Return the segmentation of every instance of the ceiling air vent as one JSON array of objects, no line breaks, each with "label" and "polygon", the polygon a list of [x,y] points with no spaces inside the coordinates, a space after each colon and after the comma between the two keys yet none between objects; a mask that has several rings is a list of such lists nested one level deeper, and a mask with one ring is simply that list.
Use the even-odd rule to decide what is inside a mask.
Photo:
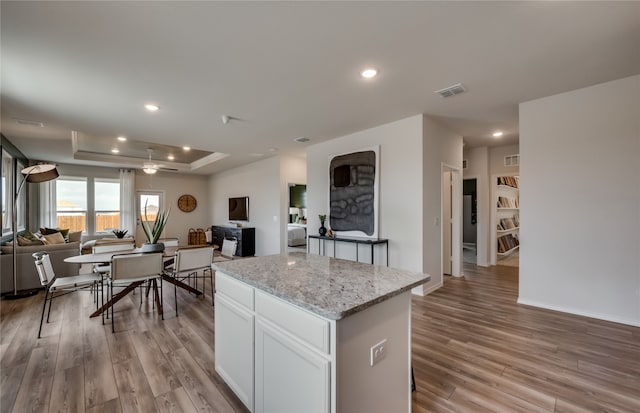
[{"label": "ceiling air vent", "polygon": [[515,154],[513,155],[505,156],[504,159],[504,165],[505,167],[514,166],[519,166],[519,154]]},{"label": "ceiling air vent", "polygon": [[448,87],[434,92],[444,98],[453,96],[459,94],[460,94],[466,91],[466,89],[463,84],[459,83]]},{"label": "ceiling air vent", "polygon": [[468,165],[468,161],[467,159],[463,159],[463,169],[467,169]]},{"label": "ceiling air vent", "polygon": [[43,122],[36,121],[23,119],[15,118],[15,121],[19,124],[28,126],[43,127],[45,127],[44,126]]},{"label": "ceiling air vent", "polygon": [[293,140],[300,143],[305,143],[310,141],[310,138],[304,137],[298,137]]}]

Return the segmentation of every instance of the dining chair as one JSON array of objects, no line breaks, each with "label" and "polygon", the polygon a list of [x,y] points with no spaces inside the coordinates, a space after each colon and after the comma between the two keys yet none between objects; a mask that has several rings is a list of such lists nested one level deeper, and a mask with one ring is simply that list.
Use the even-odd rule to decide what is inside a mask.
[{"label": "dining chair", "polygon": [[52,303],[53,299],[80,290],[88,288],[93,288],[94,294],[94,300],[96,304],[96,310],[98,307],[97,286],[102,280],[101,276],[97,274],[86,274],[61,277],[57,277],[55,273],[48,253],[44,252],[38,252],[31,254],[35,261],[35,265],[40,279],[41,285],[45,287],[45,296],[41,318],[38,334],[39,339],[41,336],[42,326],[47,303],[49,301],[49,309],[47,313],[47,324],[49,321]]},{"label": "dining chair", "polygon": [[[92,253],[95,254],[111,252],[131,251],[135,248],[135,244],[132,242],[125,242],[121,243],[112,243],[108,244],[96,245],[92,248]],[[104,276],[110,272],[110,265],[100,264],[94,264],[93,271],[100,274]]]},{"label": "dining chair", "polygon": [[[115,302],[139,286],[146,282],[150,282],[154,290],[154,299],[159,299],[159,311],[163,320],[162,295],[163,253],[140,253],[138,254],[132,254],[114,255],[111,262],[111,270],[110,275],[107,279],[109,286],[109,299],[111,310],[112,333],[115,333],[114,318],[114,312]],[[113,287],[126,287],[118,295],[117,299],[114,300]],[[158,280],[160,284],[160,294],[157,293]]]},{"label": "dining chair", "polygon": [[158,240],[158,243],[161,243],[165,245],[166,246],[175,247],[179,246],[179,242],[178,238],[162,238]]},{"label": "dining chair", "polygon": [[225,238],[222,245],[221,254],[224,257],[228,259],[232,259],[236,252],[238,243],[237,239],[231,239]]},{"label": "dining chair", "polygon": [[[197,290],[197,282],[198,278],[203,278],[203,295],[206,289],[206,281],[204,278],[210,278],[211,288],[212,304],[213,306],[213,297],[214,287],[213,274],[211,266],[213,261],[214,251],[212,247],[205,247],[201,248],[192,248],[178,249],[176,253],[173,269],[171,271],[171,275],[175,280],[181,280],[194,278],[195,282],[195,287]],[[177,291],[177,287],[174,283],[174,296],[176,312],[176,316],[178,316]],[[201,270],[203,275],[198,275]]]}]

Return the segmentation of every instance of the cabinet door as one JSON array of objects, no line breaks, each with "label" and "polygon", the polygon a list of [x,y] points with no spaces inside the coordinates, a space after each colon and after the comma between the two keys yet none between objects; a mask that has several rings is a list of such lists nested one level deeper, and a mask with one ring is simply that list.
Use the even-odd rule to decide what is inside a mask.
[{"label": "cabinet door", "polygon": [[215,298],[215,369],[243,403],[247,406],[249,410],[253,412],[254,380],[254,314],[223,295],[216,293]]},{"label": "cabinet door", "polygon": [[269,413],[330,412],[330,361],[323,357],[313,350],[297,341],[285,332],[266,320],[259,317],[256,320],[255,374],[255,411],[259,413]]}]

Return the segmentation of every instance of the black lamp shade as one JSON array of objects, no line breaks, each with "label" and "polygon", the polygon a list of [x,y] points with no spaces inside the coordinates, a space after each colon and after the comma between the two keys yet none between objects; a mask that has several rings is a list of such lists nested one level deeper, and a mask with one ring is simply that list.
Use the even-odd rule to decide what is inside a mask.
[{"label": "black lamp shade", "polygon": [[57,178],[59,175],[55,165],[51,164],[38,164],[22,169],[21,173],[26,176],[26,181],[30,183],[39,183],[49,181]]}]

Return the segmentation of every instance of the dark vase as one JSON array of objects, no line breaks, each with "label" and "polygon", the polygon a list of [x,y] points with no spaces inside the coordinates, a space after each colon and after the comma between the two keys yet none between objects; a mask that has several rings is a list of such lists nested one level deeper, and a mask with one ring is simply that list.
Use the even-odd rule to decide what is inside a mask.
[{"label": "dark vase", "polygon": [[327,232],[327,228],[324,226],[324,222],[322,222],[320,227],[319,230],[319,235],[321,236],[325,236]]}]

